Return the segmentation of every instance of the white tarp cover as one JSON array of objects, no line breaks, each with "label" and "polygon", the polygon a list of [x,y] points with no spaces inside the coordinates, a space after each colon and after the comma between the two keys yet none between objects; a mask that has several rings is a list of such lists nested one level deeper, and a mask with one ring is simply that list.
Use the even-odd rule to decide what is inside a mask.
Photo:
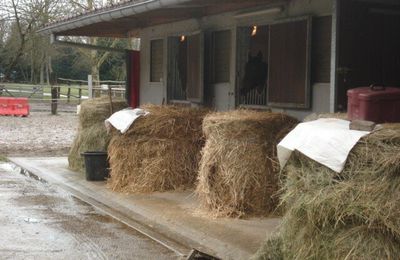
[{"label": "white tarp cover", "polygon": [[137,119],[142,116],[145,116],[150,113],[148,112],[143,109],[138,108],[132,109],[133,108],[129,108],[118,111],[105,120],[105,124],[107,129],[109,130],[111,125],[120,131],[122,134],[126,132],[134,122]]},{"label": "white tarp cover", "polygon": [[289,159],[292,152],[296,150],[323,165],[339,173],[343,170],[346,161],[349,154],[352,149],[362,137],[367,135],[371,132],[351,130],[349,129],[350,121],[331,118],[319,119],[311,122],[301,123],[284,138],[277,146],[278,158],[282,169]]}]

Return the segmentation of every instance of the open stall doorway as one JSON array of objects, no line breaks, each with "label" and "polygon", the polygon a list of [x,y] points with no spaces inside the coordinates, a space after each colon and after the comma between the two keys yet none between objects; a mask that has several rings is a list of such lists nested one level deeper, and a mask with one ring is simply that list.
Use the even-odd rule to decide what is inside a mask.
[{"label": "open stall doorway", "polygon": [[252,26],[248,27],[242,27],[238,28],[238,40],[237,55],[238,59],[237,63],[238,67],[237,92],[237,99],[239,106],[267,106],[267,100],[268,65],[269,50],[269,26]]},{"label": "open stall doorway", "polygon": [[204,69],[203,71],[204,54],[203,47],[204,37],[201,33],[188,36],[173,37],[169,37],[168,42],[168,79],[167,83],[168,93],[168,100],[170,103],[186,101],[188,102],[203,103],[204,79]]}]

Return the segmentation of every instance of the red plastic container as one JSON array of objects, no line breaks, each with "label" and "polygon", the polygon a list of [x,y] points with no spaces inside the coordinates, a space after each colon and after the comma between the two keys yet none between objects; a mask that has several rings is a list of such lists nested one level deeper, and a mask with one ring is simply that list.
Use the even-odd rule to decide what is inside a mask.
[{"label": "red plastic container", "polygon": [[371,85],[370,87],[362,87],[348,90],[347,94],[348,98],[348,118],[351,120],[357,120],[355,119],[372,121],[378,123],[389,123],[400,122],[400,88]]}]

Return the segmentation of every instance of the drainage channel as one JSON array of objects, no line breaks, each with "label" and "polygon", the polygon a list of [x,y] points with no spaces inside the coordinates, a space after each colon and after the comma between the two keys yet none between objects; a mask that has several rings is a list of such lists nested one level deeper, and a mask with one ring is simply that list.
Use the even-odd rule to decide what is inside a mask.
[{"label": "drainage channel", "polygon": [[[217,258],[190,248],[175,241],[161,234],[157,233],[150,228],[138,222],[118,211],[92,198],[73,189],[66,185],[60,184],[55,184],[75,198],[82,202],[86,203],[90,205],[101,212],[122,223],[145,236],[164,247],[172,251],[177,255],[179,259],[193,259],[216,260]],[[49,182],[35,174],[11,162],[4,162],[12,171],[46,184],[49,184]]]}]

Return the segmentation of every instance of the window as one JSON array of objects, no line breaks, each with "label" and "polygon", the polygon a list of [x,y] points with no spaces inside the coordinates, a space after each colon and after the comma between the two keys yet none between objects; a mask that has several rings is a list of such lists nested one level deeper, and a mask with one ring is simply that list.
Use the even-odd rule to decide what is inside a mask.
[{"label": "window", "polygon": [[231,32],[228,30],[223,31],[213,32],[212,37],[212,58],[211,56],[212,64],[212,79],[213,83],[224,83],[230,81],[230,67],[231,45]]},{"label": "window", "polygon": [[268,91],[268,104],[275,107],[300,108],[310,108],[310,58],[311,24],[311,19],[305,18],[283,23],[274,24],[270,26],[270,45]]},{"label": "window", "polygon": [[163,40],[161,39],[159,40],[152,40],[150,44],[150,74],[150,82],[160,82],[163,77]]}]

